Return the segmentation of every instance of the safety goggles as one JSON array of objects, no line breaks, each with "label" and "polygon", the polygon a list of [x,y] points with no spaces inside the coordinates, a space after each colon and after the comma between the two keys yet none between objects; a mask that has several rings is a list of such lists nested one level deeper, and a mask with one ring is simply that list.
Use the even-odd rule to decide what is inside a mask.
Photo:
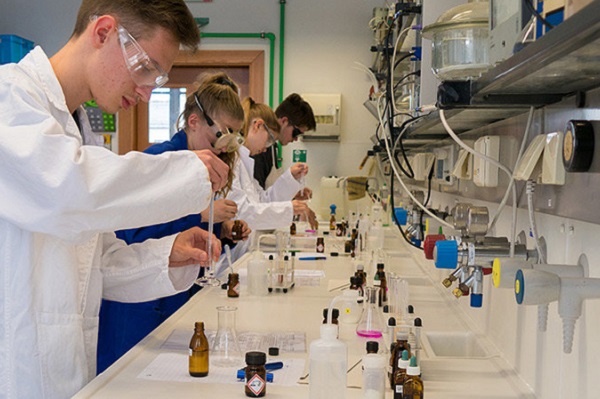
[{"label": "safety goggles", "polygon": [[225,148],[228,153],[237,151],[244,142],[244,138],[238,132],[234,132],[232,129],[228,128],[224,131],[219,129],[213,119],[208,116],[200,102],[198,95],[194,92],[194,97],[196,104],[203,115],[207,123],[216,136],[218,140],[214,143],[213,147],[218,150]]},{"label": "safety goggles", "polygon": [[297,126],[293,126],[292,137],[294,138],[298,137],[303,134],[304,134]]},{"label": "safety goggles", "polygon": [[160,88],[168,82],[168,74],[153,60],[149,56],[130,33],[122,26],[118,24],[117,29],[120,44],[126,65],[130,73],[132,79],[137,86],[144,87]]},{"label": "safety goggles", "polygon": [[266,124],[263,124],[263,126],[267,132],[269,136],[269,137],[265,145],[267,148],[271,146],[276,143],[277,140],[271,131]]}]

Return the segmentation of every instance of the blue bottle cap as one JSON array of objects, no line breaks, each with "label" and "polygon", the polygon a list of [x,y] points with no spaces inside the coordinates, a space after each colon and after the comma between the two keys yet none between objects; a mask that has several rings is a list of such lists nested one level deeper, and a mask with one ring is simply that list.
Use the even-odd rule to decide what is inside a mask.
[{"label": "blue bottle cap", "polygon": [[434,255],[435,263],[436,268],[447,269],[456,269],[458,262],[458,245],[456,241],[452,240],[445,240],[441,241],[437,241],[435,245]]},{"label": "blue bottle cap", "polygon": [[334,214],[336,213],[337,206],[335,204],[331,204],[330,207],[331,213]]},{"label": "blue bottle cap", "polygon": [[407,224],[408,212],[407,210],[401,207],[396,207],[398,208],[394,208],[394,213],[398,223],[401,225],[405,225]]},{"label": "blue bottle cap", "polygon": [[479,308],[482,307],[482,299],[483,295],[481,294],[471,294],[470,297],[470,306],[475,308]]}]

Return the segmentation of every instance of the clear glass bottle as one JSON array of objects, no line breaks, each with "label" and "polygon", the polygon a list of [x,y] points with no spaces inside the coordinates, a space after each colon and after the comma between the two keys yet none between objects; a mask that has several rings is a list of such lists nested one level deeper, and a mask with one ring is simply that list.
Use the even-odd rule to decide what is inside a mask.
[{"label": "clear glass bottle", "polygon": [[204,332],[204,322],[196,322],[195,327],[194,334],[191,339],[189,346],[189,374],[193,377],[204,377],[208,375],[209,369],[209,347],[207,339]]},{"label": "clear glass bottle", "polygon": [[356,331],[359,336],[370,338],[377,338],[382,337],[382,333],[384,328],[384,325],[381,314],[378,307],[378,295],[379,287],[366,287],[365,292],[365,301],[362,315],[357,327]]}]

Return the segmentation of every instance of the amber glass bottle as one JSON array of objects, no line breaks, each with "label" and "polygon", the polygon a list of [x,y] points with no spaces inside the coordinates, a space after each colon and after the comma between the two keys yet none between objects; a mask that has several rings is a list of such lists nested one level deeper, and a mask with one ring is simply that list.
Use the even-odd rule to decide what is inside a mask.
[{"label": "amber glass bottle", "polygon": [[228,276],[228,287],[227,296],[232,298],[236,298],[239,297],[240,287],[239,278],[239,274],[237,273],[230,273]]},{"label": "amber glass bottle", "polygon": [[240,241],[243,237],[243,225],[240,220],[234,220],[234,224],[232,228],[232,232],[231,233],[233,242],[234,241]]},{"label": "amber glass bottle", "polygon": [[413,355],[410,360],[410,364],[406,371],[406,375],[405,380],[403,386],[403,399],[423,399],[424,395],[424,385],[422,380],[420,377],[420,367],[416,364],[416,359]]},{"label": "amber glass bottle", "polygon": [[263,352],[258,352],[247,352],[245,357],[247,365],[245,372],[246,383],[245,386],[245,394],[249,397],[263,397],[266,393],[266,371],[265,367],[266,359],[266,354]]},{"label": "amber glass bottle", "polygon": [[209,348],[207,339],[204,333],[204,322],[195,322],[195,331],[190,342],[189,349],[189,374],[194,377],[204,377],[208,375],[209,367]]}]

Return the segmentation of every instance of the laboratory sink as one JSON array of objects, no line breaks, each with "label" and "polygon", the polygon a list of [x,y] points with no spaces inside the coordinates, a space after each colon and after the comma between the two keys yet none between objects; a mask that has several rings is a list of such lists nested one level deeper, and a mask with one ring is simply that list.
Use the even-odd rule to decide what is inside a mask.
[{"label": "laboratory sink", "polygon": [[423,334],[422,341],[424,349],[430,358],[440,357],[465,358],[486,358],[490,355],[480,343],[476,335],[471,332],[462,332],[458,331],[442,332],[429,331]]}]

